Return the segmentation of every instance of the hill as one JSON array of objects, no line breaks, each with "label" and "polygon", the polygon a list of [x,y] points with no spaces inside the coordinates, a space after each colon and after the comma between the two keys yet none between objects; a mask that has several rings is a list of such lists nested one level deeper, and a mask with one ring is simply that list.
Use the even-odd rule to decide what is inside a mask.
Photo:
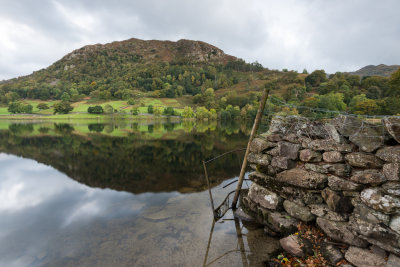
[{"label": "hill", "polygon": [[381,64],[379,65],[369,65],[362,68],[354,72],[350,72],[349,74],[353,75],[357,75],[362,77],[369,76],[377,76],[390,77],[392,73],[393,73],[400,68],[400,65],[389,65]]},{"label": "hill", "polygon": [[149,96],[162,97],[175,97],[187,94],[192,95],[198,94],[202,89],[212,87],[216,89],[230,86],[239,82],[243,77],[242,73],[265,70],[260,63],[248,64],[242,60],[224,53],[221,49],[201,41],[181,40],[176,42],[151,40],[147,41],[132,38],[128,40],[102,44],[89,45],[73,51],[47,68],[35,72],[30,75],[9,80],[0,84],[1,102],[6,103],[10,102],[10,95],[6,100],[4,95],[10,92],[14,93],[14,98],[29,98],[45,100],[52,99],[60,99],[64,92],[76,100],[86,96],[103,100],[112,99],[128,99],[145,93]]}]

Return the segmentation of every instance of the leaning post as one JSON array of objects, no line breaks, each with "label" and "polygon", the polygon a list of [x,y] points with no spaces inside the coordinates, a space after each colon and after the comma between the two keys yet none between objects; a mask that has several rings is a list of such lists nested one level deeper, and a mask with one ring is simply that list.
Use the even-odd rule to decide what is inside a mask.
[{"label": "leaning post", "polygon": [[266,85],[260,102],[260,103],[256,117],[253,126],[249,139],[247,147],[243,161],[240,173],[237,187],[235,191],[235,193],[232,204],[232,209],[236,209],[237,202],[239,197],[240,190],[241,190],[247,165],[247,158],[250,150],[250,146],[253,139],[258,129],[262,116],[265,106],[267,100],[269,95],[269,87],[268,89]]}]

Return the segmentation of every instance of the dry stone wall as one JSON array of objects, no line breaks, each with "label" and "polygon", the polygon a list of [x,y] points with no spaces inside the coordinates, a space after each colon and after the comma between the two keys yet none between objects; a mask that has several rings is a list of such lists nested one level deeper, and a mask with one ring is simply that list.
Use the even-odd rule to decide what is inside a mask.
[{"label": "dry stone wall", "polygon": [[[336,242],[348,244],[351,249],[344,255],[348,261],[357,266],[361,266],[354,253],[364,253],[378,257],[377,261],[385,259],[391,254],[391,259],[399,260],[400,253],[400,119],[396,117],[387,117],[379,124],[368,123],[355,117],[340,116],[335,119],[323,122],[316,122],[300,117],[275,117],[272,121],[268,132],[256,137],[251,144],[248,162],[254,171],[248,175],[253,182],[247,194],[241,198],[242,207],[264,225],[267,233],[276,236],[287,236],[298,230],[296,227],[299,222],[315,223],[324,233]],[[370,251],[372,245],[384,252],[379,255]]]}]

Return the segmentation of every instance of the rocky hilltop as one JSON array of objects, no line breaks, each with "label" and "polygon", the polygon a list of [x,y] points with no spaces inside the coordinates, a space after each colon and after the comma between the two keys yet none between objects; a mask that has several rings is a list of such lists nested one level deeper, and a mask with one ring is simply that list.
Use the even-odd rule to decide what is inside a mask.
[{"label": "rocky hilltop", "polygon": [[354,72],[350,72],[349,74],[353,75],[357,75],[362,77],[367,76],[379,76],[390,77],[394,72],[400,68],[400,65],[390,65],[381,64],[377,65],[369,65],[362,68]]},{"label": "rocky hilltop", "polygon": [[313,224],[330,239],[325,240],[322,249],[328,262],[334,266],[344,258],[356,266],[400,266],[400,123],[400,119],[396,117],[387,117],[379,124],[373,124],[348,116],[341,116],[329,122],[315,122],[299,117],[277,117],[272,120],[269,131],[253,140],[248,160],[254,170],[248,177],[254,182],[247,193],[241,198],[243,208],[265,226],[265,232],[275,236],[289,236],[280,240],[283,248],[295,256],[303,256],[308,254],[306,241],[296,234],[300,222]]}]

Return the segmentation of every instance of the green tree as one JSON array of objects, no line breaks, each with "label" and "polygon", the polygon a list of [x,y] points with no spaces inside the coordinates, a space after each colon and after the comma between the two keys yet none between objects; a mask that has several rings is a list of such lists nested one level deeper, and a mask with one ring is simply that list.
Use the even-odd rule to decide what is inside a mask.
[{"label": "green tree", "polygon": [[194,117],[194,113],[192,108],[188,106],[185,106],[183,111],[182,113],[182,117],[185,118],[192,118]]},{"label": "green tree", "polygon": [[58,113],[61,114],[68,114],[71,110],[72,112],[73,108],[70,104],[70,103],[63,101],[56,103],[53,105],[54,109],[54,114]]},{"label": "green tree", "polygon": [[314,87],[316,87],[320,85],[320,83],[327,81],[327,79],[326,74],[324,70],[315,70],[305,78],[305,82],[310,84]]},{"label": "green tree", "polygon": [[89,112],[87,113],[94,114],[100,114],[104,113],[103,107],[99,105],[95,105],[97,106],[89,107],[87,111]]},{"label": "green tree", "polygon": [[357,103],[354,108],[354,112],[355,114],[368,115],[374,115],[378,113],[379,111],[379,107],[374,99],[367,99]]},{"label": "green tree", "polygon": [[175,112],[173,107],[166,107],[163,112],[163,114],[169,116],[173,116]]},{"label": "green tree", "polygon": [[153,111],[154,115],[159,116],[162,114],[163,110],[163,108],[158,106],[155,106],[153,109]]},{"label": "green tree", "polygon": [[8,106],[8,112],[15,114],[18,113],[23,113],[24,111],[24,107],[23,103],[19,102],[20,101],[16,101],[14,102],[10,102]]},{"label": "green tree", "polygon": [[23,113],[31,114],[33,110],[33,106],[30,104],[26,104],[28,105],[24,105],[23,109]]},{"label": "green tree", "polygon": [[203,120],[208,119],[209,115],[209,112],[205,107],[201,106],[202,107],[198,107],[196,111],[196,119],[201,120]]},{"label": "green tree", "polygon": [[132,115],[136,116],[139,115],[139,109],[137,107],[133,107],[131,111]]},{"label": "green tree", "polygon": [[70,100],[70,95],[66,92],[64,92],[61,96],[61,98],[60,99],[64,102],[69,102]]},{"label": "green tree", "polygon": [[108,114],[112,114],[114,110],[112,106],[110,104],[106,104],[104,107],[104,113]]},{"label": "green tree", "polygon": [[153,106],[151,105],[149,105],[147,109],[149,114],[153,114],[154,110],[153,111]]},{"label": "green tree", "polygon": [[38,109],[43,110],[49,109],[49,106],[45,103],[39,103],[37,106]]}]

